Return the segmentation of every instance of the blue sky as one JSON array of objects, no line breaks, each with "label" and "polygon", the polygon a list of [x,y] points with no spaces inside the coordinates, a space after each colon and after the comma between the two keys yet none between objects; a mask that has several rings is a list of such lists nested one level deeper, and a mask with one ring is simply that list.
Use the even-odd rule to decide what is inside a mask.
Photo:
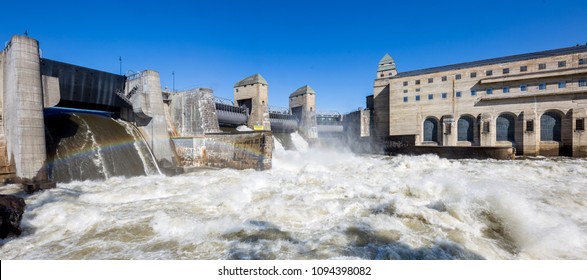
[{"label": "blue sky", "polygon": [[150,69],[160,71],[162,85],[172,87],[172,72],[175,72],[176,89],[211,87],[218,96],[232,99],[232,85],[251,74],[261,73],[269,83],[269,104],[275,106],[287,106],[289,94],[307,83],[317,91],[317,110],[348,112],[365,106],[365,96],[370,95],[378,61],[387,52],[394,58],[400,72],[475,60],[571,46],[587,43],[587,1],[542,0],[526,1],[316,1],[217,1],[43,1],[39,3],[28,1],[5,1],[2,5],[0,36],[7,42],[12,34],[21,34],[28,30],[29,35],[39,40],[43,57],[115,73],[119,72],[119,57],[122,57],[123,71]]}]

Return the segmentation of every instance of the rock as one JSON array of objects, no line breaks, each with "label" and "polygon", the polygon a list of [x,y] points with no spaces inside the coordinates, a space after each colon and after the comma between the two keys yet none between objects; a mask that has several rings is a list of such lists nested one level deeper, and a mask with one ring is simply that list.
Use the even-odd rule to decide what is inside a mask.
[{"label": "rock", "polygon": [[24,199],[15,196],[9,195],[0,195],[0,214],[1,218],[0,223],[0,238],[4,239],[11,233],[12,233],[18,236],[21,234],[20,224],[24,210],[26,205]]}]

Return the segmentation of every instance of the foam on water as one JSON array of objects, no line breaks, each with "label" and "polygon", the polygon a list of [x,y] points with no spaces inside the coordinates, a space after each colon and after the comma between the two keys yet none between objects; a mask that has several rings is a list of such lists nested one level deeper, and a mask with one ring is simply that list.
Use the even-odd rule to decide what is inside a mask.
[{"label": "foam on water", "polygon": [[303,152],[307,152],[309,147],[308,143],[307,143],[301,135],[296,131],[297,132],[291,133],[291,138],[292,142],[296,149],[297,150]]},{"label": "foam on water", "polygon": [[181,176],[167,177],[160,175],[129,178],[115,177],[102,181],[75,181],[29,196],[22,224],[24,231],[22,237],[3,240],[0,249],[0,259],[95,259],[112,258],[135,259],[467,259],[586,259],[587,252],[587,161],[582,159],[544,159],[505,161],[483,160],[445,160],[432,155],[387,157],[381,156],[365,156],[310,149],[304,152],[275,148],[273,170],[264,171],[223,169],[219,170],[203,170]]}]

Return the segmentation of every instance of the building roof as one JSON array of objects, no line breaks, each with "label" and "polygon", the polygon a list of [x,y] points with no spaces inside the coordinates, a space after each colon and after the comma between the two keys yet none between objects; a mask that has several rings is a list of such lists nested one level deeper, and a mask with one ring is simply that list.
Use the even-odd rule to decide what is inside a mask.
[{"label": "building roof", "polygon": [[587,51],[587,45],[580,45],[582,46],[577,46],[537,52],[522,54],[509,56],[496,58],[481,60],[463,63],[449,65],[424,69],[409,71],[399,73],[394,77],[404,77],[428,74],[445,71],[457,70],[466,68],[511,62],[559,55],[563,55]]},{"label": "building roof", "polygon": [[290,95],[289,97],[291,98],[297,96],[307,94],[316,94],[316,92],[308,85],[306,85],[299,88],[291,94]]},{"label": "building roof", "polygon": [[238,87],[247,85],[260,84],[268,85],[267,81],[259,74],[257,73],[242,80],[238,82],[234,85],[234,87]]}]

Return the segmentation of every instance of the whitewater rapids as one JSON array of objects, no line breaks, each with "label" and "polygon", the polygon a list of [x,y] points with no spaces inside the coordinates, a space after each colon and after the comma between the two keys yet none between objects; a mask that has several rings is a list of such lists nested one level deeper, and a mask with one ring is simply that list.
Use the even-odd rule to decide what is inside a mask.
[{"label": "whitewater rapids", "polygon": [[[286,150],[277,144],[272,170],[264,171],[223,169],[217,170],[208,169],[175,177],[156,175],[129,178],[115,177],[100,181],[75,181],[26,197],[27,207],[22,223],[24,232],[20,237],[1,240],[0,259],[587,259],[587,159],[541,158],[510,161],[480,160],[447,160],[432,156],[363,156],[342,152],[308,149]],[[3,193],[15,192],[16,186],[2,189]]]}]

